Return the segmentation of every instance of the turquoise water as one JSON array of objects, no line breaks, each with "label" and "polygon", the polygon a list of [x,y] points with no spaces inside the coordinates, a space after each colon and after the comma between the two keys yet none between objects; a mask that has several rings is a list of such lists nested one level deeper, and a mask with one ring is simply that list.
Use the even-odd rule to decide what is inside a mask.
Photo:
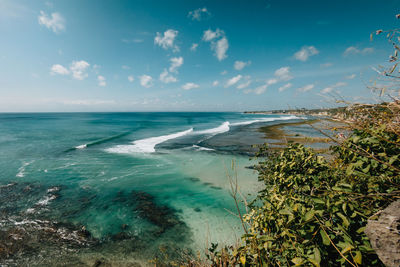
[{"label": "turquoise water", "polygon": [[[230,184],[226,173],[238,175],[238,185],[243,196],[252,199],[259,187],[256,173],[246,167],[255,163],[248,158],[254,151],[250,145],[263,143],[262,134],[257,131],[258,126],[285,121],[296,121],[296,117],[231,113],[41,113],[37,114],[0,114],[0,224],[3,236],[13,236],[16,244],[21,243],[10,255],[1,254],[0,241],[0,264],[16,265],[28,262],[32,265],[59,262],[76,265],[91,265],[100,257],[103,261],[120,265],[127,263],[148,264],[147,260],[159,256],[165,246],[171,258],[186,252],[190,254],[202,251],[213,242],[228,244],[235,242],[242,233],[239,220],[227,210],[236,213],[234,203],[230,194]],[[18,239],[20,227],[26,233]],[[236,171],[231,171],[232,160],[236,165]],[[28,253],[34,248],[37,253]]]}]

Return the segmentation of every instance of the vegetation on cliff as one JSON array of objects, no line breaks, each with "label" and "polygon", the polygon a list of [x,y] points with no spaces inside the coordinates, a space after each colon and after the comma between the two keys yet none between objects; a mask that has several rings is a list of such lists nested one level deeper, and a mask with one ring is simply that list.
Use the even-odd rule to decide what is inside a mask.
[{"label": "vegetation on cliff", "polygon": [[[261,146],[258,155],[260,161],[256,168],[259,174],[259,180],[264,182],[265,187],[258,193],[257,197],[249,206],[249,212],[242,217],[244,232],[241,245],[221,248],[214,244],[207,255],[213,266],[379,266],[383,265],[372,248],[369,239],[364,231],[368,221],[376,219],[381,211],[394,201],[400,198],[400,101],[391,94],[398,93],[399,77],[396,73],[400,39],[398,30],[391,30],[387,36],[395,50],[390,60],[394,64],[387,69],[383,69],[378,72],[388,84],[383,87],[372,87],[382,95],[386,91],[390,100],[377,105],[351,105],[348,109],[343,109],[340,115],[347,124],[350,134],[345,136],[335,133],[328,137],[337,144],[331,147],[333,158],[327,160],[312,149],[299,144],[290,144],[281,151],[271,151],[267,145]],[[384,31],[378,30],[377,35]]]}]

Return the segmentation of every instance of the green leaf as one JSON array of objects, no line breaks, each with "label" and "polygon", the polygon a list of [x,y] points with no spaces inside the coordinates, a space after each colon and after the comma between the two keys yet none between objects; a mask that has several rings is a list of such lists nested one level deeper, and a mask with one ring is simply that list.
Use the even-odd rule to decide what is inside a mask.
[{"label": "green leaf", "polygon": [[360,251],[355,251],[355,255],[353,256],[354,260],[357,264],[362,264],[362,255]]},{"label": "green leaf", "polygon": [[305,215],[304,219],[306,220],[304,221],[308,221],[310,220],[314,217],[315,211],[313,210],[309,210]]},{"label": "green leaf", "polygon": [[321,266],[320,265],[321,259],[321,255],[319,250],[316,246],[314,249],[314,251],[313,258],[311,258],[309,259],[312,264],[317,267]]},{"label": "green leaf", "polygon": [[347,253],[349,251],[354,248],[351,244],[347,243],[344,243],[343,248],[341,252],[343,254]]},{"label": "green leaf", "polygon": [[299,266],[303,264],[304,260],[303,259],[299,257],[296,257],[291,260],[295,265],[295,266]]},{"label": "green leaf", "polygon": [[323,244],[327,246],[330,245],[329,237],[328,236],[326,232],[322,229],[320,231],[321,238],[322,236]]},{"label": "green leaf", "polygon": [[342,219],[343,223],[343,224],[347,229],[350,224],[349,220],[345,217],[342,213],[338,212],[337,215],[338,216]]}]

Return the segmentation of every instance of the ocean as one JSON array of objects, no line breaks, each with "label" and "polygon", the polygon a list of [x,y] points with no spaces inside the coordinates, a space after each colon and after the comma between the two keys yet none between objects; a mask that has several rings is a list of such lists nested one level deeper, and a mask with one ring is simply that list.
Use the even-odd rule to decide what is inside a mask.
[{"label": "ocean", "polygon": [[[231,184],[227,176],[236,177],[241,196],[251,200],[260,188],[256,172],[250,168],[257,161],[250,158],[255,150],[251,145],[265,142],[258,128],[266,125],[300,120],[294,116],[227,113],[150,112],[142,113],[0,113],[0,266],[26,265],[36,266],[64,264],[78,266],[90,266],[99,261],[112,263],[116,266],[153,265],[148,261],[157,258],[162,261],[204,252],[212,243],[233,244],[238,240],[243,232],[231,194]],[[244,205],[240,201],[241,209],[245,211]]]}]

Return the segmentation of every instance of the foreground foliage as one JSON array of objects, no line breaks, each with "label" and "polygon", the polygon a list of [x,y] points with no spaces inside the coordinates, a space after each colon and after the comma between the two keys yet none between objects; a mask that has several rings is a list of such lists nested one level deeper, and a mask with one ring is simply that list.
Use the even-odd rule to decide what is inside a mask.
[{"label": "foreground foliage", "polygon": [[311,149],[299,144],[291,144],[279,153],[271,154],[266,146],[261,148],[258,156],[268,158],[258,164],[259,179],[264,182],[265,187],[250,206],[250,212],[243,217],[248,226],[241,247],[217,250],[215,246],[210,249],[212,263],[219,266],[223,263],[228,265],[289,266],[293,265],[316,266],[378,266],[382,264],[371,247],[364,230],[368,220],[400,196],[400,180],[399,176],[400,160],[399,136],[396,132],[387,130],[384,125],[371,125],[364,129],[354,129],[350,136],[337,146],[332,147],[335,158],[329,162],[323,157],[318,155]]}]

